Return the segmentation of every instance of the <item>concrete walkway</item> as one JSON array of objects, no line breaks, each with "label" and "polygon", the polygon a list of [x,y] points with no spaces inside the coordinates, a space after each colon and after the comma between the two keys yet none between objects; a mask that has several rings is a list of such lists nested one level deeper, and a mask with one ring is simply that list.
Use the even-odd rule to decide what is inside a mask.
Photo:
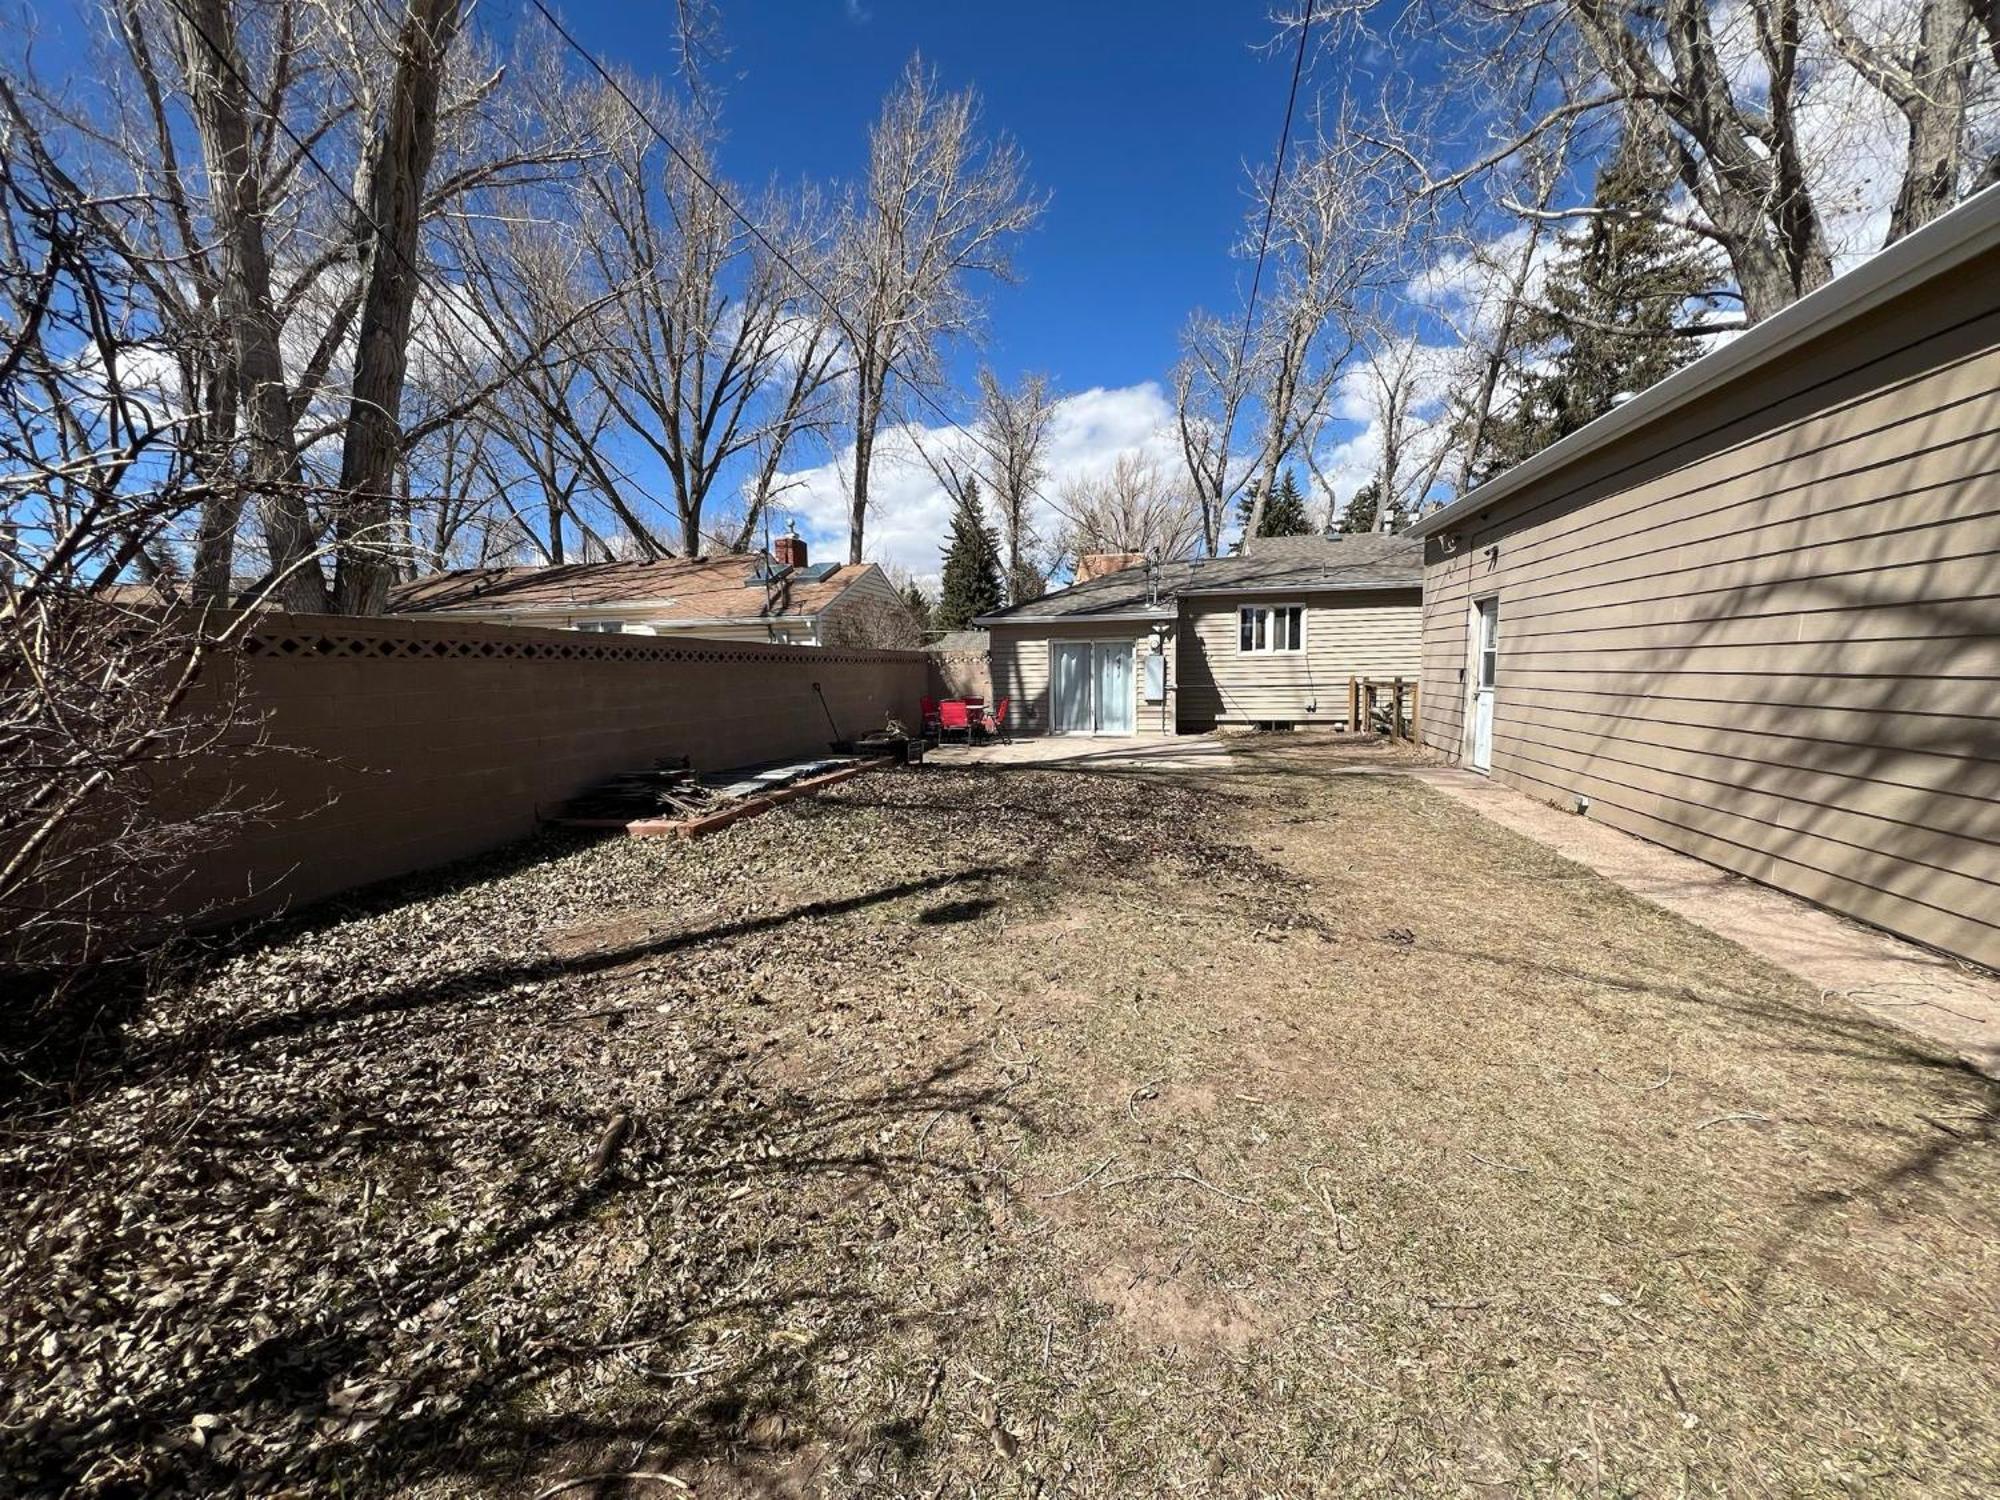
[{"label": "concrete walkway", "polygon": [[1626,833],[1546,805],[1469,771],[1451,767],[1353,767],[1344,774],[1406,774],[1615,883],[1735,943],[1872,1015],[1947,1048],[1981,1072],[2000,1078],[2000,981],[1899,939]]},{"label": "concrete walkway", "polygon": [[1166,737],[1049,736],[1021,737],[1010,742],[942,745],[928,753],[927,760],[944,765],[1056,766],[1068,769],[1150,769],[1166,771],[1229,771],[1235,765],[1223,740],[1213,735],[1186,735]]}]

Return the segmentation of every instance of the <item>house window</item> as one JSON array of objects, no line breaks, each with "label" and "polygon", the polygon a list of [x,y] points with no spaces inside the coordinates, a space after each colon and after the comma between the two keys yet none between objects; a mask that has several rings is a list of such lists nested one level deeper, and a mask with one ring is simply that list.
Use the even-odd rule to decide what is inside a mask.
[{"label": "house window", "polygon": [[1296,605],[1256,605],[1239,608],[1239,651],[1246,653],[1296,652],[1303,650],[1303,607]]},{"label": "house window", "polygon": [[624,627],[622,620],[591,620],[578,622],[574,628],[580,631],[594,633],[623,633]]}]

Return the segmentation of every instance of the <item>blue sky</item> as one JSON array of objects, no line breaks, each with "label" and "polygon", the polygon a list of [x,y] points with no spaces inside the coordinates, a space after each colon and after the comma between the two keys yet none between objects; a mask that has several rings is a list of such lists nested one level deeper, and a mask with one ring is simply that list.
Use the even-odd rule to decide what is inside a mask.
[{"label": "blue sky", "polygon": [[[1265,0],[1133,3],[1036,0],[996,7],[900,0],[802,0],[780,5],[721,0],[729,54],[724,67],[722,167],[740,185],[779,177],[856,182],[866,173],[868,131],[907,60],[920,53],[948,89],[977,88],[988,132],[1010,134],[1026,154],[1031,182],[1050,199],[1042,222],[1017,245],[1014,284],[988,286],[989,322],[984,346],[951,349],[947,369],[961,399],[982,362],[1009,380],[1035,370],[1068,395],[1053,429],[1045,494],[1133,449],[1151,454],[1166,470],[1177,465],[1166,386],[1182,325],[1195,308],[1238,309],[1251,266],[1233,252],[1257,192],[1251,169],[1267,170],[1283,121],[1293,55],[1274,48]],[[951,502],[921,461],[888,441],[877,451],[868,556],[931,581],[936,575]],[[669,0],[650,0],[658,25],[636,26],[632,9],[606,0],[573,0],[562,13],[580,41],[599,56],[668,81],[675,75]],[[847,522],[838,451],[801,456],[785,505],[822,557],[845,555]],[[913,405],[933,454],[955,435],[925,407]],[[1060,529],[1060,516],[1044,512],[1044,533]]]},{"label": "blue sky", "polygon": [[[978,86],[989,128],[1012,134],[1027,154],[1033,181],[1052,196],[1043,224],[1018,247],[1019,284],[994,293],[988,359],[1005,374],[1044,370],[1064,389],[1118,386],[1161,376],[1173,361],[1176,332],[1192,306],[1233,304],[1235,278],[1248,269],[1228,253],[1252,197],[1244,163],[1269,160],[1282,118],[1291,59],[1263,49],[1272,32],[1262,0],[1152,4],[1033,0],[991,7],[920,0],[793,0],[778,4],[723,0],[727,40],[724,164],[733,180],[756,183],[770,174],[847,180],[866,171],[866,137],[883,97],[912,53],[920,51],[949,87]],[[562,12],[584,45],[637,71],[672,77],[670,0],[635,7],[602,0],[573,0]],[[978,357],[961,352],[955,369],[968,380]]]}]

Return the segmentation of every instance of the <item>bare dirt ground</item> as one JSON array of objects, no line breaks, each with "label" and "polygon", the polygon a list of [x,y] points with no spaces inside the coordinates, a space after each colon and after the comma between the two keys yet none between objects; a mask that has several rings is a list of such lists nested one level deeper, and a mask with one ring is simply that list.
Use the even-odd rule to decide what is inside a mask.
[{"label": "bare dirt ground", "polygon": [[1994,1084],[1406,779],[1323,775],[1345,749],[1277,739],[1243,742],[1229,775],[996,767],[873,775],[699,843],[544,841],[237,940],[191,979],[105,1017],[103,1046],[82,1064],[33,1056],[0,1140],[10,1230],[0,1267],[0,1492],[830,1496],[1501,1494],[1986,1494],[2000,1465],[2000,1201]]}]

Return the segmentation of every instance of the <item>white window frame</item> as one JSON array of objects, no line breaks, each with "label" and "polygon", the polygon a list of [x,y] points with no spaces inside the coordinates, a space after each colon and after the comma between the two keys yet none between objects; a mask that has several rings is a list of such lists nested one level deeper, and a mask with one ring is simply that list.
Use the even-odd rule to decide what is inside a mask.
[{"label": "white window frame", "polygon": [[625,625],[622,619],[594,619],[577,621],[574,628],[579,631],[591,633],[624,633]]},{"label": "white window frame", "polygon": [[[1307,609],[1301,604],[1293,603],[1244,604],[1238,607],[1237,646],[1239,654],[1273,654],[1288,655],[1303,654],[1307,648]],[[1278,632],[1274,627],[1278,617],[1289,612],[1297,612],[1296,645],[1276,645]],[[1250,636],[1252,644],[1245,645],[1246,633]]]}]

